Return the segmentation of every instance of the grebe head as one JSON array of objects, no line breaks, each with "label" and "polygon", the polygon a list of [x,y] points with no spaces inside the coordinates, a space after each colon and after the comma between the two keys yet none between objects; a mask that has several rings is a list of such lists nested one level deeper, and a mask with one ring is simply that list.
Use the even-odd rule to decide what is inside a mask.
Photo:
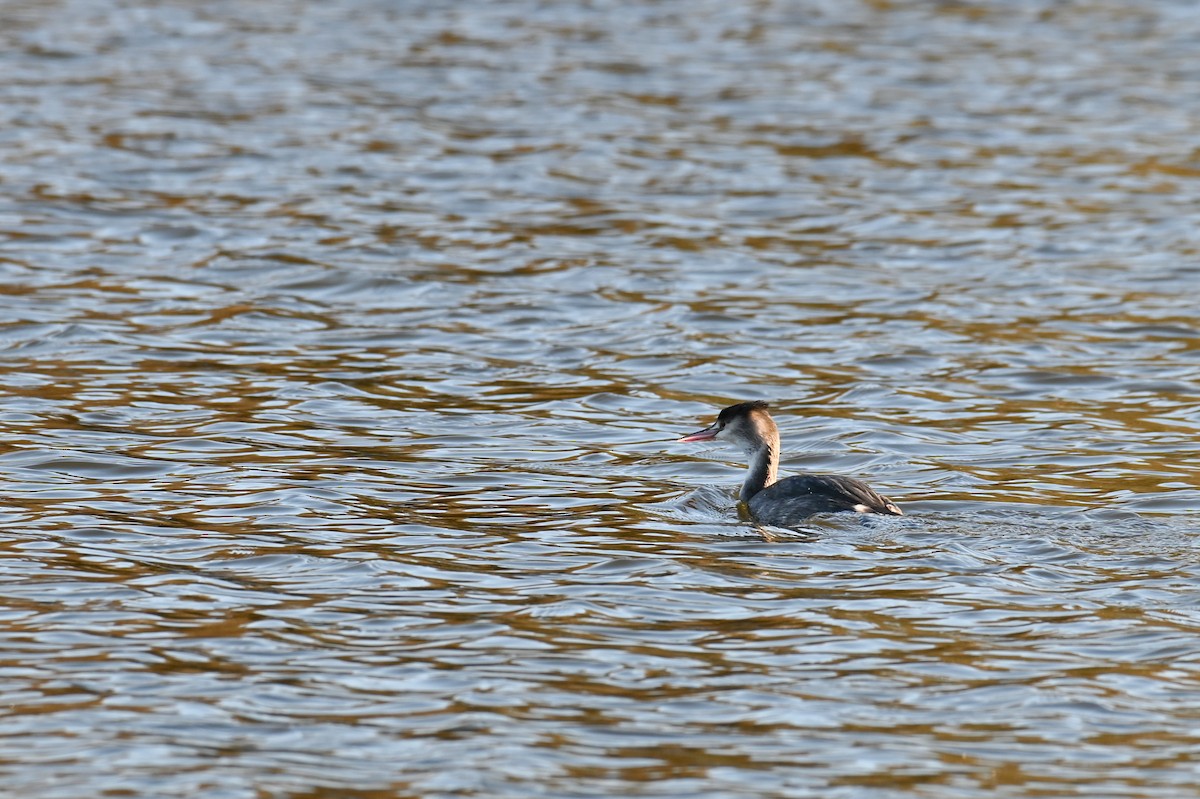
[{"label": "grebe head", "polygon": [[778,429],[768,413],[769,404],[765,401],[758,400],[736,404],[725,408],[719,414],[715,423],[708,428],[680,437],[679,442],[692,442],[718,440],[730,443],[749,453],[757,452],[765,447],[778,448]]}]

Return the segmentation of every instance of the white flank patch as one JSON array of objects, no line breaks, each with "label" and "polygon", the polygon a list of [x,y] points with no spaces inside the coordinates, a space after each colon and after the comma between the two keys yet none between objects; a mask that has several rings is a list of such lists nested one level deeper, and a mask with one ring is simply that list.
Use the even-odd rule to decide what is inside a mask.
[{"label": "white flank patch", "polygon": [[856,504],[853,508],[855,512],[862,513],[867,513],[871,512],[869,507],[863,504]]}]

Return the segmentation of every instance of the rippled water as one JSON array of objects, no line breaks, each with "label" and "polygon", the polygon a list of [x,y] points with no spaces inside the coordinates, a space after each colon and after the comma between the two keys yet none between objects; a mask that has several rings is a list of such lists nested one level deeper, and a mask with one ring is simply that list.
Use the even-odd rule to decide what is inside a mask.
[{"label": "rippled water", "polygon": [[[0,5],[0,416],[5,504],[0,509],[0,783],[16,797],[814,797],[842,799],[1017,797],[1194,797],[1200,785],[1200,507],[1200,225],[1200,18],[1190,2],[857,2],[342,2],[136,3],[69,0]],[[903,519],[817,519],[807,531],[754,530],[735,515],[739,453],[673,443],[731,400],[772,399],[784,435],[785,471],[826,470],[863,477],[904,505]]]}]

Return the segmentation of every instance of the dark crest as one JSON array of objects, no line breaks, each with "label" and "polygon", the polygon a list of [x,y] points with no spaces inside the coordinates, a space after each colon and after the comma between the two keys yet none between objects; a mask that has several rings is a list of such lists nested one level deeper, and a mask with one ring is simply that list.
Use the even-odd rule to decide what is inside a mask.
[{"label": "dark crest", "polygon": [[723,425],[727,423],[736,417],[749,415],[753,410],[761,410],[766,411],[769,407],[769,402],[762,400],[751,401],[740,403],[727,407],[720,411],[717,421]]}]

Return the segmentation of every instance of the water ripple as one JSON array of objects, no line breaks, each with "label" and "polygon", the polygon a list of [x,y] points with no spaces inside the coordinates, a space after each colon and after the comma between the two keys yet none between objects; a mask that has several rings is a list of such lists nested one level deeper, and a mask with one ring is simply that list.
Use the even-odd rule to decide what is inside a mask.
[{"label": "water ripple", "polygon": [[[1200,462],[1196,315],[1195,10],[1185,2],[974,5],[914,3],[540,5],[519,0],[455,5],[270,1],[215,7],[66,0],[0,8],[3,59],[0,230],[0,467],[7,481],[0,521],[3,782],[16,795],[565,797],[1192,797],[1200,654],[1194,509]],[[903,519],[818,518],[801,530],[755,529],[737,516],[738,453],[672,443],[727,401],[771,399],[784,434],[784,469],[862,475],[905,506]]]}]

